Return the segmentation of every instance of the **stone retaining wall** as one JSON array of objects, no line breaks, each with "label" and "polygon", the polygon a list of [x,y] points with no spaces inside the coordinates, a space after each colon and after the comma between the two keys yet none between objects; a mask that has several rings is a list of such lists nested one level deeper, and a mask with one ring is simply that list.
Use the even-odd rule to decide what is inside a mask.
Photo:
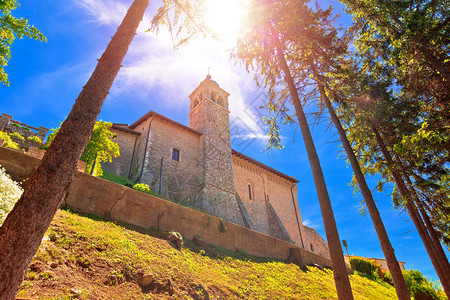
[{"label": "stone retaining wall", "polygon": [[[78,172],[75,177],[68,194],[64,201],[72,210],[100,215],[111,219],[145,228],[158,228],[164,231],[177,231],[190,240],[197,235],[208,243],[231,250],[242,250],[251,255],[262,257],[267,257],[284,260],[288,258],[290,248],[297,248],[302,254],[305,264],[315,263],[324,266],[331,266],[331,261],[316,254],[294,246],[289,243],[223,220],[217,217],[210,215],[158,198],[140,192],[102,179]],[[39,163],[39,159],[8,148],[0,147],[0,164],[15,178],[26,178]]]}]

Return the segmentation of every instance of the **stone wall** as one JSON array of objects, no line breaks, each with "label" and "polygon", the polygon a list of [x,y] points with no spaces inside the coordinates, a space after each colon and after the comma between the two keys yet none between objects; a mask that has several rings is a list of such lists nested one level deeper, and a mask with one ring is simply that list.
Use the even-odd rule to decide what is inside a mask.
[{"label": "stone wall", "polygon": [[313,252],[323,257],[330,259],[330,256],[327,242],[317,233],[317,231],[309,227],[302,225],[302,234],[304,242],[305,249],[309,251]]},{"label": "stone wall", "polygon": [[[156,116],[152,117],[150,133],[147,146],[147,156],[146,156],[142,175],[139,181],[150,185],[152,189],[167,197],[176,201],[184,201],[196,206],[201,200],[199,197],[199,191],[202,181],[202,168],[201,159],[202,155],[201,144],[201,135]],[[179,160],[177,161],[172,158],[173,150],[179,150]]]},{"label": "stone wall", "polygon": [[127,178],[131,175],[132,171],[132,162],[133,156],[135,149],[140,133],[136,132],[134,133],[129,130],[124,130],[117,126],[110,127],[110,130],[116,137],[114,141],[119,145],[120,156],[112,159],[112,162],[102,162],[102,170],[110,172],[115,174],[115,175]]},{"label": "stone wall", "polygon": [[[299,229],[299,225],[302,221],[296,198],[297,190],[295,183],[287,180],[243,159],[237,156],[233,156],[233,167],[235,188],[243,202],[255,226],[255,230],[283,239],[283,227],[287,232],[290,240],[300,247],[302,246],[302,241]],[[271,216],[271,211],[266,202],[270,203],[283,226],[279,226],[275,216]],[[248,185],[250,184],[252,191],[252,200],[249,196]]]},{"label": "stone wall", "polygon": [[[45,137],[49,130],[47,128],[40,126],[38,128],[16,121],[12,120],[12,116],[3,113],[0,117],[0,130],[4,131],[9,133],[16,132],[22,135],[26,140],[22,140],[13,138],[14,141],[18,143],[19,147],[27,150],[31,146],[39,146],[36,142],[26,139],[29,137],[37,136],[43,143]],[[13,125],[13,123],[20,125],[20,127]]]},{"label": "stone wall", "polygon": [[145,163],[144,159],[145,159],[146,146],[148,141],[149,136],[151,133],[150,131],[152,122],[152,118],[148,118],[134,127],[130,128],[140,133],[140,135],[137,139],[133,158],[132,159],[131,172],[130,179],[134,181],[139,181],[143,174],[144,167]]},{"label": "stone wall", "polygon": [[[27,155],[35,157],[41,159],[43,158],[46,151],[47,150],[40,149],[36,147],[32,146],[31,148],[30,146],[26,152]],[[86,162],[79,160],[77,166],[77,170],[80,172],[85,172],[87,164],[86,163]]]},{"label": "stone wall", "polygon": [[219,216],[224,219],[240,225],[244,225],[244,219],[237,203],[234,188],[231,148],[229,115],[228,106],[228,93],[222,89],[208,76],[196,89],[190,96],[191,102],[190,122],[189,127],[202,133],[202,162],[204,173],[202,194],[203,198],[201,209],[206,212]]},{"label": "stone wall", "polygon": [[[223,220],[211,215],[190,209],[162,199],[154,197],[102,179],[78,172],[65,199],[65,203],[75,211],[95,214],[115,220],[144,228],[158,228],[164,231],[178,231],[186,238],[191,239],[195,236],[199,236],[208,243],[226,248],[230,250],[242,250],[251,255],[263,257],[267,257],[285,260],[288,256],[289,248],[298,248],[292,244]],[[11,149],[0,147],[0,165],[4,166],[9,174],[16,178],[25,178],[29,176],[34,168],[40,163],[39,159]],[[331,266],[331,261],[309,251],[299,249],[305,263],[310,264],[314,263],[324,266]]]}]

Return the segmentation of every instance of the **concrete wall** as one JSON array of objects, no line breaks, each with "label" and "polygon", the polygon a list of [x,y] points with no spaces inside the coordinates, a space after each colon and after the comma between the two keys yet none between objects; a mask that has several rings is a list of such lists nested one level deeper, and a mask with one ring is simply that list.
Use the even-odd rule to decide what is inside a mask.
[{"label": "concrete wall", "polygon": [[[207,243],[223,247],[230,250],[240,249],[251,255],[263,257],[269,257],[279,259],[287,259],[290,248],[296,247],[289,243],[219,219],[219,218],[197,211],[130,189],[126,187],[78,172],[75,177],[65,201],[73,210],[95,214],[144,228],[158,228],[165,231],[177,231],[190,240],[196,235],[204,239]],[[0,147],[0,163],[14,178],[26,178],[35,167],[39,164],[40,160],[18,151]],[[325,266],[331,266],[331,261],[314,253],[300,249],[306,264],[316,263]]]}]

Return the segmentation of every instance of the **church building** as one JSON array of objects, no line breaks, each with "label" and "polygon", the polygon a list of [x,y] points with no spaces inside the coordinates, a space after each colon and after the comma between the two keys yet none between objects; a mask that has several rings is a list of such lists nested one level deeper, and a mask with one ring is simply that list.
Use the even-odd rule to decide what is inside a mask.
[{"label": "church building", "polygon": [[231,148],[228,102],[229,93],[224,90],[208,75],[190,95],[190,119],[188,127],[153,111],[148,112],[132,124],[113,124],[111,131],[116,134],[116,141],[120,148],[120,157],[114,158],[112,162],[103,164],[103,169],[136,182],[148,184],[152,190],[176,202],[190,205],[228,221],[291,243],[325,257],[329,257],[327,242],[313,229],[303,225],[297,199],[297,186],[298,180],[257,161]]}]

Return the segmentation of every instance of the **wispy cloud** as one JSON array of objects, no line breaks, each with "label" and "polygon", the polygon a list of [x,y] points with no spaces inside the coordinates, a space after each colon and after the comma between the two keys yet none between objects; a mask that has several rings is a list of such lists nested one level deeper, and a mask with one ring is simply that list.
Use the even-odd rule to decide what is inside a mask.
[{"label": "wispy cloud", "polygon": [[79,0],[74,3],[80,6],[87,12],[92,16],[92,21],[99,23],[103,25],[115,25],[119,24],[125,15],[127,10],[127,7],[121,1],[107,0],[100,1],[96,0]]},{"label": "wispy cloud", "polygon": [[[111,92],[111,96],[139,91],[140,96],[145,100],[156,88],[161,96],[158,105],[164,105],[177,108],[188,105],[188,96],[193,90],[205,77],[210,67],[212,76],[221,86],[231,94],[229,98],[230,120],[237,119],[242,121],[245,128],[249,129],[248,135],[260,140],[264,140],[265,134],[252,101],[254,100],[256,88],[253,83],[253,75],[249,74],[241,67],[236,65],[230,60],[229,55],[218,42],[211,39],[196,38],[178,50],[174,51],[170,35],[163,27],[158,35],[145,31],[150,25],[150,20],[155,8],[148,11],[130,48],[122,68]],[[126,12],[127,7],[121,2],[113,0],[82,0],[76,3],[91,16],[93,22],[103,25],[114,27],[118,26]]]},{"label": "wispy cloud", "polygon": [[303,221],[303,225],[306,226],[310,227],[314,229],[318,230],[322,229],[322,225],[318,222],[310,219],[306,219],[304,220]]}]

